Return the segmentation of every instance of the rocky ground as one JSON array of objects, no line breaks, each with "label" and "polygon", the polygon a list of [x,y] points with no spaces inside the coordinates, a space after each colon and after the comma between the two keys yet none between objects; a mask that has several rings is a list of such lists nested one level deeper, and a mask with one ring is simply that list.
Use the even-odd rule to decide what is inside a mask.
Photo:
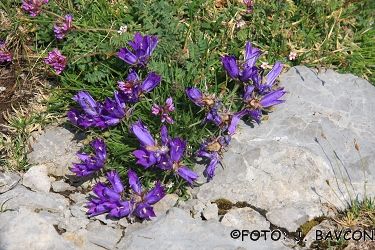
[{"label": "rocky ground", "polygon": [[[286,103],[276,107],[268,120],[262,122],[261,127],[253,123],[241,122],[228,150],[224,155],[223,167],[218,167],[214,180],[190,191],[194,199],[177,202],[178,196],[174,194],[168,195],[155,205],[157,217],[147,221],[137,221],[132,223],[125,218],[119,220],[101,215],[91,218],[86,215],[86,204],[92,193],[85,189],[97,181],[79,179],[70,172],[71,162],[79,162],[75,154],[81,147],[86,135],[77,133],[71,128],[52,123],[42,134],[35,132],[30,140],[33,150],[28,156],[29,162],[34,165],[25,174],[0,172],[0,229],[0,249],[197,249],[308,249],[316,237],[316,229],[334,230],[328,220],[315,227],[303,240],[305,247],[293,239],[294,233],[301,225],[317,216],[334,216],[337,209],[344,208],[343,203],[356,196],[364,197],[364,178],[361,162],[352,140],[357,139],[365,165],[367,196],[373,197],[375,193],[375,155],[371,153],[375,143],[375,88],[367,81],[349,74],[341,75],[332,70],[317,71],[298,65],[280,76],[280,86],[284,86],[288,93],[285,97]],[[201,175],[199,182],[206,182],[203,172],[205,167],[203,159],[197,159],[196,172]],[[327,141],[320,136],[323,132],[334,148],[338,161],[335,160],[334,154]],[[229,201],[225,210],[218,199],[225,199]],[[259,237],[253,230],[267,230]]]}]

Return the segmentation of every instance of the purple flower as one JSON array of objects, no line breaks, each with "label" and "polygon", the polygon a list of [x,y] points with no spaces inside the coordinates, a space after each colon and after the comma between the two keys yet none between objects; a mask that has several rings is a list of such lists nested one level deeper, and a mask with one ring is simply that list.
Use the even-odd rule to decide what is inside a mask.
[{"label": "purple flower", "polygon": [[153,35],[151,36],[145,35],[144,37],[139,33],[137,31],[134,37],[134,42],[128,42],[129,45],[133,48],[134,52],[134,53],[129,50],[128,48],[124,48],[120,47],[120,52],[116,54],[119,58],[132,65],[143,67],[146,67],[150,57],[158,42],[158,37]]},{"label": "purple flower", "polygon": [[129,183],[131,187],[134,192],[130,200],[132,206],[137,213],[139,217],[146,219],[150,217],[156,217],[152,207],[150,206],[161,200],[165,195],[164,191],[165,187],[161,185],[159,181],[157,183],[155,187],[146,194],[142,189],[140,181],[135,172],[130,169],[128,171]]},{"label": "purple flower", "polygon": [[269,93],[262,97],[257,97],[254,91],[252,91],[256,88],[253,86],[247,86],[244,96],[244,101],[246,106],[245,110],[241,111],[251,115],[258,124],[260,123],[261,115],[261,110],[265,108],[269,107],[285,102],[285,100],[277,100],[282,97],[286,92],[283,91],[283,87],[275,91]]},{"label": "purple flower", "polygon": [[49,0],[42,0],[44,1],[38,0],[22,0],[23,5],[22,7],[25,12],[30,13],[30,16],[34,16],[39,15],[40,12],[42,11],[41,8],[43,4],[47,4]]},{"label": "purple flower", "polygon": [[257,73],[257,69],[254,65],[257,59],[258,59],[262,52],[258,49],[256,48],[252,48],[252,46],[250,42],[248,42],[245,48],[245,52],[244,61],[240,62],[237,61],[235,56],[226,56],[221,58],[224,69],[225,69],[230,77],[234,79],[238,79],[237,78],[243,82],[249,82],[249,81],[253,75]]},{"label": "purple flower", "polygon": [[73,108],[69,111],[67,111],[67,115],[69,119],[70,119],[73,124],[80,126],[84,126],[85,128],[90,127],[88,126],[86,127],[82,124],[86,124],[85,122],[86,116],[81,113],[80,111],[75,108]]},{"label": "purple flower", "polygon": [[210,120],[213,122],[221,129],[222,133],[223,133],[228,130],[229,134],[234,134],[235,132],[238,121],[245,115],[247,114],[246,112],[242,110],[242,111],[234,113],[230,112],[229,109],[225,109],[221,110],[219,109],[220,105],[215,106],[211,111],[209,111],[205,119],[206,122],[206,120]]},{"label": "purple flower", "polygon": [[54,30],[56,38],[61,39],[71,30],[72,26],[72,18],[73,20],[72,14],[69,14],[65,16],[65,21],[60,19],[58,19],[56,25],[54,25]]},{"label": "purple flower", "polygon": [[134,107],[130,108],[127,107],[125,103],[125,96],[117,91],[114,91],[114,96],[115,100],[109,99],[111,98],[106,98],[106,100],[102,110],[100,116],[104,124],[100,124],[98,123],[102,128],[105,127],[117,125],[123,118],[128,119],[132,116],[134,109]]},{"label": "purple flower", "polygon": [[0,63],[7,62],[11,62],[12,60],[12,53],[10,53],[6,47],[4,42],[0,41]]},{"label": "purple flower", "polygon": [[93,191],[98,197],[100,199],[92,198],[91,197],[91,201],[86,204],[90,207],[90,208],[87,213],[91,216],[96,216],[96,215],[104,213],[109,212],[117,207],[116,204],[116,198],[120,198],[118,194],[104,184],[100,182],[94,187]]},{"label": "purple flower", "polygon": [[103,108],[103,104],[94,100],[88,92],[84,91],[79,91],[77,95],[75,95],[72,99],[79,103],[85,114],[81,113],[81,112],[74,108],[67,112],[67,117],[71,120],[73,124],[87,128],[93,126],[98,126],[102,123],[104,123],[100,117]]},{"label": "purple flower", "polygon": [[218,101],[218,99],[215,95],[215,94],[210,95],[212,94],[207,93],[207,90],[203,95],[201,91],[201,90],[198,89],[193,87],[190,87],[186,88],[186,93],[190,100],[192,100],[197,106],[208,108],[206,109],[211,110]]},{"label": "purple flower", "polygon": [[250,42],[248,42],[245,47],[244,64],[246,67],[250,67],[250,68],[254,67],[255,63],[259,57],[262,53],[258,48],[252,48],[252,46]]},{"label": "purple flower", "polygon": [[159,168],[166,170],[171,170],[175,172],[175,174],[180,176],[186,180],[191,185],[195,184],[192,182],[195,181],[199,176],[194,172],[182,164],[182,157],[185,151],[186,147],[186,139],[185,141],[181,141],[181,140],[178,136],[177,138],[171,139],[169,140],[169,144],[170,150],[169,155],[166,154],[162,156],[160,163],[158,165]]},{"label": "purple flower", "polygon": [[146,169],[147,168],[159,162],[162,156],[167,153],[169,149],[168,146],[168,141],[167,128],[163,124],[161,131],[162,143],[160,147],[150,133],[139,118],[138,124],[133,124],[130,128],[131,132],[135,135],[140,142],[141,146],[140,150],[136,150],[132,153],[138,159],[137,164],[143,165]]},{"label": "purple flower", "polygon": [[51,66],[56,70],[56,74],[60,74],[64,69],[65,68],[67,63],[66,58],[66,56],[64,56],[55,48],[53,52],[48,52],[49,55],[48,58],[45,58],[44,61],[47,64]]},{"label": "purple flower", "polygon": [[155,146],[155,141],[151,134],[150,133],[144,125],[140,119],[138,119],[138,124],[133,124],[130,129],[132,133],[136,136],[139,141],[141,142],[142,146],[148,147],[150,148]]},{"label": "purple flower", "polygon": [[125,99],[122,93],[114,91],[114,96],[115,100],[109,99],[111,98],[106,98],[105,103],[97,102],[93,99],[89,93],[84,91],[79,91],[72,99],[78,102],[85,113],[85,114],[80,113],[77,109],[73,108],[67,112],[67,115],[74,124],[85,127],[85,128],[93,126],[101,127],[101,129],[105,129],[109,126],[113,126],[118,124],[123,119],[129,119],[132,114],[134,110],[134,107],[128,108],[125,103]]},{"label": "purple flower", "polygon": [[238,78],[239,74],[239,68],[237,64],[236,57],[234,56],[226,56],[221,58],[224,69],[225,69],[230,77],[236,79],[234,78]]},{"label": "purple flower", "polygon": [[122,196],[124,189],[124,187],[117,172],[112,171],[107,174],[107,178],[113,187],[111,188],[100,182],[94,187],[93,191],[98,197],[99,199],[93,198],[87,204],[90,208],[87,212],[92,216],[104,213],[109,212],[109,215],[120,218],[129,215],[132,211],[132,207],[130,201],[126,200],[122,200]]},{"label": "purple flower", "polygon": [[221,158],[220,155],[222,154],[222,150],[229,145],[231,138],[230,136],[219,136],[218,138],[210,140],[208,140],[202,143],[201,147],[202,148],[195,153],[199,156],[203,156],[208,158],[211,160],[208,167],[207,167],[205,171],[208,176],[208,180],[212,180],[215,174],[215,171],[217,164],[221,162]]},{"label": "purple flower", "polygon": [[95,116],[99,116],[101,112],[102,106],[102,104],[98,102],[95,101],[88,92],[84,91],[78,91],[78,94],[73,97],[72,99],[80,104],[80,105],[84,112],[88,115]]},{"label": "purple flower", "polygon": [[156,75],[156,73],[152,71],[146,79],[141,83],[139,82],[141,82],[137,73],[132,69],[129,70],[130,73],[127,78],[125,83],[123,82],[118,82],[119,87],[122,92],[124,97],[124,101],[128,103],[134,103],[138,101],[141,95],[145,93],[149,92],[154,88],[155,88],[157,84],[161,82],[161,75]]},{"label": "purple flower", "polygon": [[254,74],[252,77],[253,82],[255,87],[260,95],[264,95],[269,93],[271,92],[277,78],[281,72],[283,68],[283,66],[279,63],[281,62],[276,62],[275,64],[269,73],[264,77],[263,78],[263,74],[264,70],[261,70],[258,74]]},{"label": "purple flower", "polygon": [[73,163],[71,164],[75,167],[74,168],[70,170],[78,175],[76,176],[87,176],[94,172],[103,168],[107,157],[106,146],[103,138],[101,141],[96,138],[91,144],[93,147],[96,153],[96,155],[81,153],[77,153],[77,155],[83,163]]},{"label": "purple flower", "polygon": [[215,172],[217,164],[219,164],[221,160],[219,155],[216,151],[209,153],[206,152],[202,150],[198,150],[196,154],[201,157],[203,156],[208,158],[211,160],[205,171],[208,176],[209,180],[212,180],[215,175]]},{"label": "purple flower", "polygon": [[158,104],[154,103],[154,105],[152,108],[152,113],[155,115],[161,114],[161,121],[163,122],[167,121],[168,123],[173,124],[174,122],[172,118],[170,117],[168,113],[174,111],[175,108],[174,107],[172,100],[172,98],[168,98],[165,105],[161,105],[159,106]]}]

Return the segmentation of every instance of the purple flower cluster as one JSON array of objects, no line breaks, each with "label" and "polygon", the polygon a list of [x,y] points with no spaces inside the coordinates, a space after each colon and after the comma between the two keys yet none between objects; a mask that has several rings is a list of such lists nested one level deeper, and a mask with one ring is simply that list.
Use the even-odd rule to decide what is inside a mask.
[{"label": "purple flower cluster", "polygon": [[65,20],[58,19],[56,22],[56,24],[54,26],[54,30],[56,38],[61,39],[71,30],[72,26],[72,21],[73,19],[72,14],[69,14],[65,16]]},{"label": "purple flower cluster", "polygon": [[[235,56],[226,56],[221,58],[224,69],[226,70],[229,76],[235,79],[238,79],[244,83],[244,92],[243,97],[245,108],[238,113],[242,116],[248,114],[259,124],[261,119],[262,111],[265,108],[285,102],[285,100],[277,100],[286,93],[282,88],[275,91],[273,89],[275,82],[283,67],[280,62],[276,62],[272,69],[265,77],[263,76],[264,70],[254,66],[256,61],[261,54],[261,52],[256,48],[252,48],[251,43],[246,43],[244,62],[237,62]],[[250,81],[253,85],[247,85]]]},{"label": "purple flower cluster", "polygon": [[286,92],[283,91],[284,88],[281,88],[275,91],[270,92],[262,97],[258,97],[260,96],[254,91],[256,87],[252,86],[247,86],[243,97],[245,105],[245,109],[241,110],[242,113],[251,115],[254,120],[259,124],[260,122],[261,117],[262,113],[262,109],[266,108],[285,102],[285,100],[279,100],[279,98],[283,96]]},{"label": "purple flower cluster", "polygon": [[83,91],[79,91],[72,99],[79,103],[84,113],[80,112],[78,109],[74,108],[67,112],[68,118],[75,124],[79,126],[83,126],[84,128],[93,127],[101,127],[102,130],[110,126],[114,126],[118,124],[122,119],[129,119],[133,112],[135,108],[128,108],[125,103],[125,96],[117,91],[114,91],[114,100],[106,97],[105,103],[98,102],[94,100],[88,92]]},{"label": "purple flower cluster", "polygon": [[159,168],[165,170],[174,171],[175,175],[181,177],[186,180],[189,184],[194,185],[193,181],[197,180],[198,175],[182,164],[182,157],[186,149],[186,141],[182,141],[179,137],[173,139],[168,136],[167,126],[163,125],[161,129],[161,144],[159,145],[158,143],[152,136],[145,125],[144,125],[139,118],[138,124],[133,124],[130,129],[140,142],[141,146],[139,150],[134,150],[133,155],[138,159],[137,163],[147,168],[155,164]]},{"label": "purple flower cluster", "polygon": [[[235,56],[225,56],[221,58],[222,64],[230,77],[237,81],[242,82],[244,87],[243,100],[243,108],[237,112],[231,112],[215,94],[208,94],[207,89],[204,94],[200,89],[190,87],[186,89],[187,96],[197,105],[207,110],[207,114],[203,122],[204,123],[209,120],[216,124],[221,129],[221,134],[218,138],[206,141],[201,145],[201,149],[196,152],[197,155],[206,157],[211,160],[209,166],[205,169],[210,181],[213,177],[216,166],[220,161],[221,151],[229,144],[231,135],[235,133],[238,121],[245,115],[249,115],[259,124],[261,120],[262,110],[281,103],[285,102],[285,100],[278,100],[286,93],[282,87],[274,91],[275,82],[283,67],[278,61],[264,78],[264,70],[262,67],[258,68],[255,64],[262,53],[259,49],[253,48],[250,42],[247,42],[245,49],[244,61],[237,60]],[[250,7],[252,7],[252,1],[243,1]]]},{"label": "purple flower cluster", "polygon": [[239,120],[246,113],[242,112],[233,113],[223,105],[223,104],[215,95],[211,95],[206,92],[204,95],[199,89],[192,87],[187,87],[186,92],[187,96],[197,105],[204,108],[208,111],[206,116],[203,122],[204,123],[209,120],[215,123],[222,131],[222,133],[228,131],[229,134],[234,134],[237,124]]},{"label": "purple flower cluster", "polygon": [[64,69],[65,68],[67,63],[66,56],[63,56],[55,47],[53,52],[48,52],[49,55],[48,58],[45,58],[44,61],[47,64],[51,66],[56,70],[56,74],[60,74]]},{"label": "purple flower cluster", "polygon": [[156,73],[152,71],[143,81],[141,81],[137,73],[132,69],[131,70],[130,68],[128,77],[126,78],[126,82],[118,82],[119,89],[121,90],[124,96],[124,98],[125,102],[129,103],[133,103],[138,102],[141,95],[149,92],[156,87],[157,84],[161,82],[161,75],[156,75]]},{"label": "purple flower cluster", "polygon": [[4,42],[0,41],[0,63],[7,62],[11,62],[12,60],[12,53],[8,51]]},{"label": "purple flower cluster", "polygon": [[172,98],[168,98],[165,105],[161,105],[159,106],[158,104],[154,103],[154,105],[152,108],[152,113],[155,115],[161,114],[161,122],[163,123],[166,121],[171,124],[175,123],[174,122],[173,119],[169,116],[169,112],[171,112],[175,110],[172,100]]},{"label": "purple flower cluster", "polygon": [[224,68],[228,74],[231,78],[238,79],[243,82],[248,83],[252,76],[257,73],[258,69],[255,65],[255,63],[259,57],[263,53],[259,49],[253,48],[249,41],[246,45],[246,50],[243,61],[237,61],[235,56],[226,56],[221,58]]},{"label": "purple flower cluster", "polygon": [[42,0],[44,1],[38,0],[22,0],[23,6],[22,5],[23,10],[27,13],[30,13],[30,16],[35,16],[39,15],[42,10],[41,9],[42,5],[46,4],[50,1],[48,0]]},{"label": "purple flower cluster", "polygon": [[156,216],[151,205],[155,204],[165,196],[164,189],[166,188],[158,182],[154,188],[147,193],[143,190],[140,181],[135,172],[130,169],[128,171],[129,184],[132,189],[132,194],[128,199],[124,199],[124,186],[117,172],[112,171],[107,174],[107,178],[111,184],[112,188],[100,182],[95,186],[93,191],[98,197],[98,199],[92,198],[90,202],[87,203],[90,208],[87,212],[92,216],[108,212],[110,216],[118,217],[120,218],[128,215],[133,216],[135,212],[140,217],[146,219],[150,217],[156,217]]},{"label": "purple flower cluster", "polygon": [[130,64],[134,66],[138,66],[142,68],[146,67],[150,57],[158,42],[158,37],[153,35],[151,36],[145,35],[144,37],[139,33],[137,31],[134,37],[134,42],[128,42],[129,45],[133,48],[134,52],[134,53],[129,50],[128,48],[124,48],[120,47],[120,51],[116,55],[121,59]]},{"label": "purple flower cluster", "polygon": [[104,167],[105,161],[107,157],[106,146],[104,142],[104,139],[100,140],[96,138],[91,144],[95,151],[96,155],[91,154],[79,153],[77,151],[77,155],[83,163],[72,163],[74,167],[74,168],[70,170],[78,175],[76,176],[87,176],[94,172],[95,172],[99,170]]}]

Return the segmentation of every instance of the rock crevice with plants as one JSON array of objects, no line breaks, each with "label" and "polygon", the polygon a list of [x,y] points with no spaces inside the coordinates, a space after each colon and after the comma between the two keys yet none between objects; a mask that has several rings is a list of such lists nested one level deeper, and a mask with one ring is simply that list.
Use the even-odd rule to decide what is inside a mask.
[{"label": "rock crevice with plants", "polygon": [[[10,124],[7,128],[20,127],[18,141],[9,141],[10,136],[2,135],[1,151],[5,146],[13,159],[7,166],[25,170],[18,173],[0,172],[0,248],[11,249],[20,246],[24,248],[113,249],[166,248],[283,249],[315,247],[311,233],[318,228],[332,228],[327,220],[335,221],[336,227],[370,229],[374,222],[371,212],[361,213],[363,209],[374,210],[374,158],[370,151],[374,145],[374,87],[365,80],[351,75],[342,75],[333,70],[293,66],[310,56],[310,50],[299,49],[282,34],[281,44],[257,42],[264,34],[253,31],[246,36],[246,28],[262,16],[262,10],[252,1],[226,3],[219,1],[209,6],[216,21],[210,22],[197,18],[193,10],[204,10],[195,3],[178,3],[172,6],[163,1],[149,5],[143,0],[129,5],[96,1],[85,6],[79,1],[67,4],[55,2],[22,0],[22,8],[30,20],[38,27],[35,38],[38,42],[30,48],[46,55],[43,60],[51,77],[58,79],[58,85],[48,100],[49,112],[61,116],[42,130],[40,125],[32,125],[36,121],[45,121],[54,116],[38,114],[21,117],[26,113],[16,111],[17,118],[6,117]],[[0,64],[11,67],[15,55],[9,43],[0,41]],[[323,20],[338,22],[343,6],[333,4],[322,9],[319,2],[309,5],[322,13],[341,6],[340,13],[333,11],[331,17]],[[271,9],[282,6],[291,10],[284,15],[293,17],[297,11],[293,1],[267,5]],[[39,228],[20,240],[12,237],[11,232],[16,231],[26,235],[34,226]],[[342,38],[332,34],[334,25],[324,41],[336,36],[336,46],[341,45]],[[119,30],[113,28],[113,17],[123,21]],[[10,14],[12,4],[0,4]],[[142,12],[159,15],[155,24],[152,17]],[[320,45],[314,41],[313,46],[327,49],[324,42]],[[277,16],[267,17],[269,21],[280,19],[277,11]],[[174,14],[186,21],[180,23]],[[223,21],[233,14],[232,21]],[[200,26],[202,35],[194,29]]]}]

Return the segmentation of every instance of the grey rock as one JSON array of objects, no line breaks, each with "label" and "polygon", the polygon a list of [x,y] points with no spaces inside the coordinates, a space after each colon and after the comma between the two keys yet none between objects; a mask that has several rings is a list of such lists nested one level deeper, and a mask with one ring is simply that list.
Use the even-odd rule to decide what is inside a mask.
[{"label": "grey rock", "polygon": [[88,202],[87,198],[86,200],[86,195],[81,193],[72,193],[74,194],[70,194],[70,196],[69,196],[72,201],[76,203],[76,205],[80,205]]},{"label": "grey rock", "polygon": [[202,216],[207,220],[211,219],[218,220],[218,208],[216,204],[214,203],[207,203],[204,208],[202,212]]},{"label": "grey rock", "polygon": [[72,250],[77,249],[73,244],[64,238],[58,235],[54,227],[50,224],[41,216],[36,213],[31,212],[27,210],[21,209],[20,212],[11,211],[0,213],[0,235],[0,249],[14,250],[23,249],[37,250],[44,249],[65,249]]},{"label": "grey rock", "polygon": [[[330,203],[339,208],[343,208],[342,201],[346,202],[358,195],[360,200],[364,195],[364,177],[360,158],[354,147],[353,139],[356,138],[365,164],[367,179],[367,194],[372,196],[375,192],[374,176],[375,172],[375,156],[373,152],[375,143],[375,88],[365,80],[351,75],[341,75],[331,70],[324,70],[318,74],[309,68],[298,66],[281,75],[279,84],[289,91],[283,98],[287,102],[276,106],[269,119],[262,121],[260,127],[255,123],[240,121],[236,133],[232,138],[228,151],[224,153],[223,166],[218,166],[213,181],[192,190],[194,197],[204,202],[212,202],[219,198],[226,198],[233,202],[244,201],[256,207],[267,211],[268,216],[276,223],[277,212],[280,218],[277,222],[281,226],[293,231],[306,221],[327,211],[325,203]],[[339,168],[327,141],[321,137],[322,132],[327,136],[338,157]],[[198,164],[194,170],[198,173],[202,173],[206,166]],[[294,206],[298,207],[292,214],[288,213]],[[198,181],[207,181],[202,175]],[[288,219],[281,218],[284,214]],[[328,187],[326,180],[330,183]]]},{"label": "grey rock", "polygon": [[117,245],[117,249],[188,249],[242,249],[255,249],[259,250],[266,249],[287,249],[281,241],[267,241],[263,240],[253,241],[249,239],[243,241],[240,239],[232,239],[230,235],[233,228],[225,226],[219,222],[214,220],[209,220],[205,221],[192,219],[186,212],[178,208],[174,207],[158,218],[135,230],[130,231],[126,229],[125,235]]},{"label": "grey rock", "polygon": [[[299,202],[291,205],[282,207],[278,209],[274,209],[266,214],[267,219],[273,224],[278,225],[286,229],[291,232],[296,231],[298,227],[308,221],[312,220],[315,216],[310,215],[322,214],[322,211],[318,207],[313,204],[305,202]],[[295,216],[288,216],[293,215]]]},{"label": "grey rock", "polygon": [[74,206],[70,206],[69,208],[72,216],[76,218],[83,219],[87,218],[88,217],[86,213],[87,213],[88,208],[86,208],[82,206],[72,205]]},{"label": "grey rock", "polygon": [[70,218],[64,218],[58,225],[58,229],[62,230],[63,229],[67,231],[65,232],[72,232],[76,231],[80,229],[85,229],[87,224],[91,221],[86,218],[82,219],[83,218],[68,217]]},{"label": "grey rock", "polygon": [[101,214],[96,216],[91,218],[91,219],[103,222],[105,224],[110,227],[115,228],[117,227],[117,224],[119,219],[115,217],[113,217],[108,214]]},{"label": "grey rock", "polygon": [[45,219],[48,224],[54,225],[58,225],[64,218],[64,217],[58,214],[49,212],[47,211],[39,211],[38,214],[44,219]]},{"label": "grey rock", "polygon": [[87,237],[88,241],[104,248],[109,249],[114,249],[116,246],[117,242],[119,242],[123,234],[123,230],[101,225],[97,220],[96,222],[92,223],[90,223],[87,227],[88,232]]},{"label": "grey rock", "polygon": [[236,228],[245,229],[250,231],[257,230],[267,230],[270,228],[270,224],[263,216],[253,209],[249,207],[246,207],[242,208],[234,208],[228,211],[223,217],[221,221],[221,223],[227,226],[231,226]]},{"label": "grey rock", "polygon": [[196,200],[196,204],[193,207],[192,212],[194,219],[202,219],[202,213],[205,208],[205,204],[201,201],[200,200]]},{"label": "grey rock", "polygon": [[71,186],[67,183],[62,180],[59,181],[56,181],[52,182],[52,188],[54,192],[56,192],[71,191],[75,190],[75,187]]},{"label": "grey rock", "polygon": [[130,224],[129,219],[126,217],[122,217],[124,218],[119,219],[118,224],[119,225],[124,228],[128,227]]},{"label": "grey rock", "polygon": [[[119,229],[114,229],[107,226],[101,224],[98,220],[92,221],[86,220],[84,223],[84,220],[73,218],[76,222],[65,220],[66,225],[60,224],[58,228],[66,228],[67,232],[63,233],[63,237],[67,239],[80,249],[85,250],[94,250],[115,249],[116,245],[120,240],[123,235],[123,230]],[[82,228],[77,228],[80,226]]]},{"label": "grey rock", "polygon": [[106,249],[91,242],[87,240],[88,231],[85,229],[80,229],[74,232],[66,232],[62,234],[63,236],[64,237],[71,242],[78,248],[82,250],[106,250]]},{"label": "grey rock", "polygon": [[70,178],[73,180],[77,179],[74,174],[69,170],[72,168],[72,162],[80,162],[76,155],[76,154],[82,147],[79,143],[80,141],[85,139],[86,135],[83,133],[74,134],[66,128],[49,125],[44,133],[40,135],[39,133],[33,131],[30,141],[31,146],[33,150],[28,156],[29,163],[34,164],[39,164],[46,163],[49,167],[49,173],[55,176],[62,176]]},{"label": "grey rock", "polygon": [[23,185],[30,188],[31,190],[42,193],[49,193],[51,187],[51,183],[52,181],[48,176],[48,169],[46,165],[39,165],[31,167],[24,175],[23,178]]},{"label": "grey rock", "polygon": [[0,172],[0,194],[4,193],[13,188],[17,185],[21,178],[20,176],[14,173],[4,173]]},{"label": "grey rock", "polygon": [[154,212],[165,211],[169,209],[175,205],[179,197],[175,194],[167,194],[165,197],[155,204],[154,205],[153,204]]},{"label": "grey rock", "polygon": [[38,210],[39,211],[43,210],[58,214],[63,216],[68,209],[69,201],[59,194],[51,193],[46,194],[42,193],[38,193],[31,191],[27,189],[22,185],[18,185],[13,189],[5,193],[0,195],[0,205],[7,200],[6,207],[10,209],[18,209],[24,207],[32,211]]}]

